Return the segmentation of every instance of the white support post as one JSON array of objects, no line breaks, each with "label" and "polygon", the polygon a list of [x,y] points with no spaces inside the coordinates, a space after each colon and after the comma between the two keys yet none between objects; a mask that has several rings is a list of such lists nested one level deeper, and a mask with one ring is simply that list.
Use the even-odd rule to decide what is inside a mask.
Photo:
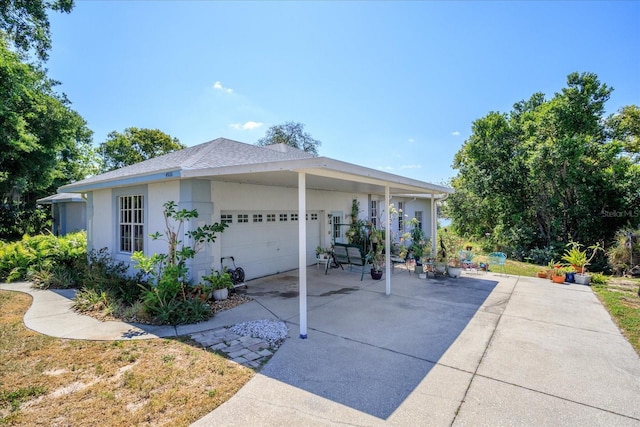
[{"label": "white support post", "polygon": [[390,295],[391,291],[391,249],[390,245],[391,223],[391,216],[389,212],[390,192],[389,187],[387,184],[385,187],[385,205],[384,207],[386,211],[385,220],[385,264],[386,268],[385,274],[386,278],[386,295]]},{"label": "white support post", "polygon": [[431,227],[432,249],[432,253],[435,258],[437,251],[437,209],[436,204],[435,193],[431,193]]},{"label": "white support post", "polygon": [[306,234],[306,176],[304,172],[298,172],[298,203],[299,247],[299,295],[300,339],[307,339],[307,277],[306,254],[307,239]]}]

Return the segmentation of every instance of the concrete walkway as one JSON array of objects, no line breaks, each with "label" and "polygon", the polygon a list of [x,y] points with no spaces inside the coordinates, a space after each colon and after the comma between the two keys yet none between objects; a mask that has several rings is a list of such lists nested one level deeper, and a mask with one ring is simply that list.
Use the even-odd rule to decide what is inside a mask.
[{"label": "concrete walkway", "polygon": [[247,293],[255,300],[218,315],[212,320],[196,325],[156,328],[113,322],[102,322],[70,312],[68,291],[28,291],[25,284],[2,284],[0,288],[27,291],[34,296],[34,303],[25,316],[25,324],[31,329],[59,337],[93,339],[134,339],[197,333],[244,321],[267,318],[285,320],[291,329],[290,336],[269,362],[235,396],[193,426],[358,425],[418,425],[439,426],[462,425],[572,425],[640,426],[640,358],[622,335],[588,286],[558,285],[542,279],[486,274],[468,274],[458,279],[420,279],[405,272],[398,272],[392,278],[392,296],[384,295],[384,281],[359,280],[359,274],[332,269],[327,277],[314,267],[308,269],[309,289],[308,340],[298,339],[298,303],[296,271],[251,282]]}]

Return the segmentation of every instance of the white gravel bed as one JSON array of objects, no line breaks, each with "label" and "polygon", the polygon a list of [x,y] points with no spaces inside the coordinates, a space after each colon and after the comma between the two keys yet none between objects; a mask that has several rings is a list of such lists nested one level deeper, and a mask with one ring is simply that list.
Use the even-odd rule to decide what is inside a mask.
[{"label": "white gravel bed", "polygon": [[277,348],[284,340],[287,337],[289,329],[284,322],[272,320],[263,319],[261,320],[250,321],[237,324],[231,327],[230,330],[235,333],[242,336],[250,336],[256,338],[263,339],[271,345]]}]

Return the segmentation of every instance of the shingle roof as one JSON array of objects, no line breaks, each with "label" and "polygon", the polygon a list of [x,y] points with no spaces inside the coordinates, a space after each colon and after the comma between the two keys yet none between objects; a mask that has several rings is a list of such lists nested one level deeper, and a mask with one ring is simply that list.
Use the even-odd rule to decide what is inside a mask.
[{"label": "shingle roof", "polygon": [[301,150],[282,144],[262,147],[223,138],[219,138],[214,140],[178,151],[157,157],[132,165],[91,177],[73,184],[88,184],[130,177],[168,170],[187,170],[234,166],[309,158],[314,156]]}]

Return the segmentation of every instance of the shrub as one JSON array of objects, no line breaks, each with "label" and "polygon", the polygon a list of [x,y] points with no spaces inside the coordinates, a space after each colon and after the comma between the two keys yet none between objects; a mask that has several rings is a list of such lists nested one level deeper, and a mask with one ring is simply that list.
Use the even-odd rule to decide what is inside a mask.
[{"label": "shrub", "polygon": [[629,228],[623,228],[616,232],[613,243],[607,253],[609,264],[615,274],[620,275],[624,275],[635,265],[640,264],[640,230],[636,230]]},{"label": "shrub", "polygon": [[593,273],[591,279],[591,284],[594,285],[606,285],[608,280],[606,276],[600,273]]},{"label": "shrub", "polygon": [[77,266],[77,262],[86,258],[86,232],[78,232],[59,237],[49,234],[33,236],[24,236],[20,241],[8,243],[0,243],[0,280],[12,281],[17,280],[25,280],[31,272],[48,269],[57,266],[73,270]]},{"label": "shrub", "polygon": [[142,294],[144,289],[139,285],[143,282],[142,273],[138,273],[132,276],[128,272],[129,267],[126,263],[113,260],[110,255],[107,248],[101,248],[103,249],[90,251],[87,257],[87,261],[83,267],[81,274],[82,278],[82,283],[84,287],[107,292],[124,303],[130,305],[136,302]]},{"label": "shrub", "polygon": [[542,248],[534,248],[529,251],[528,259],[533,263],[537,265],[545,265],[549,264],[553,260],[559,258],[560,255],[557,249],[552,246],[547,246]]}]

